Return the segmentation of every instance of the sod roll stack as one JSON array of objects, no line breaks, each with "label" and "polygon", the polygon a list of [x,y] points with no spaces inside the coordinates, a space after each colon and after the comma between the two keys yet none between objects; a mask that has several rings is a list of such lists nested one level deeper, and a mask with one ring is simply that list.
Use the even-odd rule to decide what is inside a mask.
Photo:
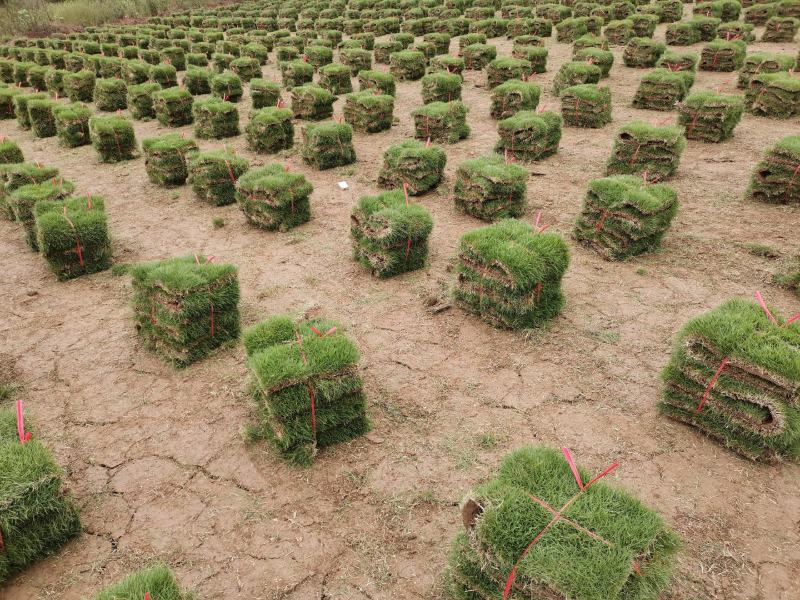
[{"label": "sod roll stack", "polygon": [[557,315],[564,303],[561,287],[561,280],[569,264],[569,252],[567,244],[558,234],[538,232],[528,223],[512,218],[466,233],[460,240],[457,270],[457,284],[454,294],[456,302],[467,311],[477,315],[490,325],[501,328],[518,329],[535,327]]},{"label": "sod roll stack", "polygon": [[251,224],[266,230],[286,231],[310,220],[311,216],[309,198],[314,188],[302,174],[289,172],[281,164],[271,163],[263,167],[249,171],[239,178],[236,187],[236,199],[246,218]]},{"label": "sod roll stack", "polygon": [[434,142],[455,143],[469,136],[471,130],[466,121],[466,116],[469,109],[465,104],[460,101],[450,102],[432,102],[412,111],[415,129],[415,138],[423,140],[430,140]]},{"label": "sod roll stack", "polygon": [[192,187],[196,195],[202,200],[216,206],[231,204],[235,201],[235,188],[238,178],[248,170],[249,164],[247,160],[227,150],[218,150],[195,153],[188,161],[188,182]]},{"label": "sod roll stack", "polygon": [[200,254],[135,265],[130,271],[133,281],[133,304],[136,327],[145,346],[175,366],[184,367],[204,357],[217,347],[238,338],[240,329],[238,304],[240,293],[236,266],[228,264],[216,264]]},{"label": "sod roll stack", "polygon": [[294,127],[292,121],[292,111],[286,108],[272,107],[265,107],[251,113],[250,121],[245,129],[248,146],[257,153],[275,153],[292,147],[294,142]]},{"label": "sod roll stack", "polygon": [[416,140],[406,140],[388,148],[385,152],[383,158],[383,165],[378,176],[378,183],[382,188],[395,189],[401,189],[406,183],[409,195],[418,195],[423,194],[438,186],[442,180],[444,168],[446,164],[446,154],[442,148],[438,146],[425,144]]},{"label": "sod roll stack", "polygon": [[[745,100],[749,105],[750,112],[755,115],[772,118],[785,119],[800,115],[800,77],[784,72],[775,72],[777,73],[764,74],[753,77],[750,81]],[[32,108],[35,101],[30,104]]]},{"label": "sod roll stack", "polygon": [[619,130],[613,146],[612,153],[606,167],[607,175],[629,174],[636,175],[647,174],[648,181],[652,182],[664,180],[674,175],[680,162],[681,155],[686,145],[683,128],[678,126],[668,126],[660,127],[641,122],[632,122],[624,126]]},{"label": "sod roll stack", "polygon": [[734,95],[721,94],[711,91],[704,91],[691,94],[683,102],[678,105],[678,123],[685,127],[686,139],[717,143],[729,139],[733,134],[734,129],[740,120],[744,107],[741,97]]},{"label": "sod roll stack", "polygon": [[356,159],[355,150],[352,143],[353,129],[348,123],[326,122],[324,123],[308,125],[302,129],[303,144],[301,148],[301,156],[306,163],[320,170],[324,170],[354,163]]},{"label": "sod roll stack", "polygon": [[451,546],[446,587],[452,600],[500,600],[507,588],[509,600],[549,599],[558,600],[622,599],[657,600],[668,583],[681,541],[656,513],[642,504],[628,492],[608,485],[586,470],[567,461],[568,452],[537,446],[518,449],[505,457],[495,478],[471,490],[460,504],[465,530],[457,535]]},{"label": "sod roll stack", "polygon": [[554,112],[521,111],[510,117],[498,122],[498,133],[500,138],[495,146],[495,151],[501,154],[507,154],[512,158],[527,162],[531,162],[551,156],[557,152],[562,132],[562,118],[559,114]]},{"label": "sod roll stack", "polygon": [[187,139],[177,134],[170,134],[156,138],[150,138],[143,140],[142,145],[145,157],[145,168],[149,179],[152,183],[164,187],[180,186],[184,184],[188,176],[187,156],[198,151],[197,145],[193,140]]},{"label": "sod roll stack", "polygon": [[792,135],[784,138],[768,151],[758,164],[752,176],[747,194],[749,198],[756,201],[777,204],[800,205],[800,135]]},{"label": "sod roll stack", "polygon": [[504,119],[512,116],[518,112],[525,110],[529,111],[537,109],[542,91],[537,84],[515,79],[511,79],[499,85],[492,90],[490,115],[496,119]]},{"label": "sod roll stack", "polygon": [[367,133],[374,133],[390,129],[393,123],[394,97],[390,95],[377,93],[373,91],[361,91],[346,95],[343,110],[344,121],[351,125],[355,131]]},{"label": "sod roll stack", "polygon": [[81,527],[77,510],[62,490],[62,471],[55,462],[49,450],[36,438],[21,443],[17,427],[16,411],[9,408],[0,408],[0,494],[0,533],[3,542],[0,548],[0,586],[12,575],[56,552],[72,538],[79,534]]},{"label": "sod roll stack", "polygon": [[527,171],[519,165],[507,163],[502,157],[495,154],[465,161],[458,166],[454,188],[455,206],[468,214],[489,222],[512,217],[521,217],[527,208]]},{"label": "sod roll stack", "polygon": [[577,219],[573,233],[576,240],[595,251],[607,260],[622,260],[656,249],[660,244],[678,210],[677,193],[671,188],[662,184],[647,184],[640,176],[618,175],[590,181],[581,212]]},{"label": "sod roll stack", "polygon": [[600,87],[594,84],[584,84],[566,88],[561,94],[562,117],[565,125],[574,127],[591,128],[600,128],[611,122],[611,93],[609,87]]},{"label": "sod roll stack", "polygon": [[769,313],[757,303],[734,299],[688,322],[678,334],[673,354],[662,375],[665,386],[659,407],[662,413],[696,427],[738,453],[753,460],[775,461],[800,458],[800,323],[787,324],[780,316]]},{"label": "sod roll stack", "polygon": [[409,202],[402,190],[394,190],[374,196],[363,196],[351,213],[351,235],[354,259],[374,275],[381,278],[389,277],[424,267],[428,254],[428,239],[433,227],[433,221],[427,209],[422,205]]},{"label": "sod roll stack", "polygon": [[24,227],[27,243],[32,250],[38,250],[38,246],[34,214],[34,207],[37,202],[62,200],[72,194],[74,190],[74,184],[61,178],[55,178],[40,183],[23,185],[12,192],[7,199],[8,204],[13,211],[15,217]]},{"label": "sod roll stack", "polygon": [[650,110],[667,111],[673,110],[677,102],[681,101],[686,95],[694,80],[694,74],[689,71],[675,71],[665,68],[657,68],[644,75],[634,97],[632,105],[637,108]]},{"label": "sod roll stack", "polygon": [[297,464],[309,466],[320,449],[357,438],[370,430],[370,423],[366,413],[366,398],[357,366],[360,356],[358,349],[337,324],[321,318],[296,323],[288,316],[278,315],[247,330],[243,337],[253,381],[252,388],[261,426],[258,432],[271,441],[282,457]]}]

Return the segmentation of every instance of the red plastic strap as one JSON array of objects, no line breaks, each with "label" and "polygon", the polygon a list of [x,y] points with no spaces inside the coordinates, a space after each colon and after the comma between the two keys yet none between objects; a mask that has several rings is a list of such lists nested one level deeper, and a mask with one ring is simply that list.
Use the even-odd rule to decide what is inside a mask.
[{"label": "red plastic strap", "polygon": [[0,552],[2,552],[5,550],[5,546],[4,539],[2,533],[2,529],[0,529]]},{"label": "red plastic strap", "polygon": [[585,488],[576,465],[569,449],[563,446],[562,452],[570,468],[578,486],[583,492]]},{"label": "red plastic strap", "polygon": [[87,209],[91,210],[93,208],[91,194],[87,192]]},{"label": "red plastic strap", "polygon": [[800,313],[797,313],[786,321],[787,326],[799,320],[800,320]]},{"label": "red plastic strap", "polygon": [[276,106],[278,108],[283,108],[286,106],[285,103],[282,98],[279,97],[277,101]]},{"label": "red plastic strap", "polygon": [[407,208],[409,205],[409,195],[408,188],[409,190],[409,185],[406,181],[403,184],[403,190],[405,198],[405,203]]},{"label": "red plastic strap", "polygon": [[320,337],[325,337],[332,334],[336,332],[338,328],[334,326],[324,333],[323,334],[320,330],[313,326],[309,327],[313,333]]},{"label": "red plastic strap", "polygon": [[226,160],[225,163],[227,167],[229,175],[233,184],[237,183],[236,182],[236,178],[233,171],[230,161]]},{"label": "red plastic strap", "polygon": [[144,599],[145,600],[150,600],[150,592],[145,592]]},{"label": "red plastic strap", "polygon": [[602,213],[600,218],[595,225],[595,230],[598,232],[602,230],[604,226],[606,220],[610,212],[606,209],[604,209]]},{"label": "red plastic strap", "polygon": [[637,146],[630,160],[629,165],[633,165],[637,158],[642,145],[641,143],[637,143]]},{"label": "red plastic strap", "polygon": [[24,444],[31,439],[31,433],[25,431],[24,419],[23,406],[22,400],[16,400],[16,413],[17,423],[18,437],[21,444]]},{"label": "red plastic strap", "polygon": [[411,246],[411,239],[410,236],[407,240],[406,248],[405,253],[405,262],[407,263],[409,258]]},{"label": "red plastic strap", "polygon": [[535,287],[536,301],[538,303],[540,299],[542,289],[543,285],[541,281],[537,283]]},{"label": "red plastic strap", "polygon": [[432,146],[431,145],[431,140],[430,136],[428,136],[426,142],[425,146],[428,147]]},{"label": "red plastic strap", "polygon": [[80,265],[83,269],[85,266],[85,264],[79,235],[78,235],[76,227],[67,215],[67,208],[65,205],[63,208],[64,218],[75,232],[76,238],[76,250]]},{"label": "red plastic strap", "polygon": [[756,300],[766,315],[770,320],[773,324],[778,325],[778,322],[769,309],[766,304],[760,292],[756,290],[754,294]]},{"label": "red plastic strap", "polygon": [[729,357],[725,357],[720,364],[715,374],[709,383],[697,408],[695,409],[698,414],[702,409],[708,398],[712,390],[716,384],[722,372],[729,362]]}]

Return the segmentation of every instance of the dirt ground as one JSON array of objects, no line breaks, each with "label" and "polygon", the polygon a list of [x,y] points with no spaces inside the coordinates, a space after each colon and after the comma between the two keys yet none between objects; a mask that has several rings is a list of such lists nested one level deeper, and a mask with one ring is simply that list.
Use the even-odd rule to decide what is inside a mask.
[{"label": "dirt ground", "polygon": [[[239,266],[245,326],[278,312],[323,314],[342,321],[359,345],[375,431],[363,439],[322,452],[310,470],[289,467],[262,444],[246,445],[241,432],[255,417],[246,393],[248,374],[242,347],[231,347],[184,370],[174,370],[141,346],[133,326],[129,279],[106,272],[58,284],[41,257],[27,250],[20,225],[0,221],[0,289],[2,350],[17,357],[27,413],[68,474],[66,480],[82,511],[84,533],[53,557],[19,575],[0,591],[0,598],[75,600],[89,595],[153,560],[165,560],[201,599],[383,600],[438,599],[449,542],[461,525],[457,502],[471,486],[488,478],[507,451],[532,442],[567,447],[590,471],[621,461],[612,479],[661,513],[686,541],[667,599],[787,600],[800,598],[800,468],[796,465],[764,466],[745,461],[694,430],[658,416],[659,372],[667,361],[674,335],[685,321],[733,296],[751,297],[755,289],[786,314],[798,311],[798,298],[768,283],[776,261],[750,253],[745,244],[762,243],[784,255],[799,246],[800,208],[753,204],[742,199],[756,159],[783,136],[798,132],[800,123],[744,116],[732,140],[715,146],[690,141],[673,184],[682,207],[660,251],[617,265],[571,243],[573,260],[564,280],[567,302],[562,314],[543,329],[526,334],[495,330],[454,307],[433,315],[427,305],[449,292],[458,237],[483,223],[455,211],[450,190],[458,163],[490,151],[497,138],[483,72],[467,72],[463,91],[473,135],[448,149],[447,181],[436,192],[419,198],[435,219],[429,268],[385,281],[373,279],[350,258],[349,210],[361,195],[374,192],[382,154],[389,144],[414,135],[410,111],[421,104],[419,82],[398,83],[395,126],[388,133],[355,135],[356,165],[321,173],[304,165],[295,151],[279,158],[313,182],[312,221],[288,233],[269,233],[249,227],[237,206],[213,208],[197,200],[188,186],[168,191],[148,183],[142,160],[103,166],[92,147],[63,150],[54,138],[37,140],[10,121],[0,121],[0,133],[20,142],[27,158],[55,166],[82,191],[105,197],[117,263],[156,259],[200,251]],[[609,80],[614,99],[614,123],[600,130],[565,129],[558,155],[531,166],[528,221],[541,209],[544,221],[568,237],[588,180],[602,176],[616,128],[632,119],[671,119],[675,114],[643,111],[629,107],[643,70],[624,67],[619,47]],[[569,58],[570,46],[549,39],[549,73],[538,76],[546,106],[559,109],[550,85],[557,68]],[[736,73],[699,73],[694,89],[735,89]],[[242,135],[224,142],[259,166],[277,158],[249,152]],[[138,139],[168,132],[155,122],[135,122]],[[796,44],[753,44],[748,48],[797,53]],[[495,39],[500,55],[510,55],[510,41]],[[279,80],[273,55],[264,75]],[[243,125],[250,109],[248,96],[239,105]],[[221,147],[222,141],[200,141],[201,148]],[[223,229],[211,226],[217,216],[226,219]]]}]

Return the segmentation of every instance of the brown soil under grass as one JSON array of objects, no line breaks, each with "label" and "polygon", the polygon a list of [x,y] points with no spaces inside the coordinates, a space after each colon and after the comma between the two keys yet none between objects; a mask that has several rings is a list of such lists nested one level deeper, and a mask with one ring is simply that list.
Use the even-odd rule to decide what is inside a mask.
[{"label": "brown soil under grass", "polygon": [[[429,269],[377,281],[351,259],[348,234],[351,207],[362,194],[374,193],[385,147],[414,135],[410,111],[421,105],[420,82],[399,82],[394,111],[400,122],[388,132],[354,135],[357,164],[324,172],[307,167],[297,155],[300,127],[289,164],[314,184],[311,222],[283,235],[250,228],[236,205],[216,208],[197,200],[188,186],[166,191],[147,182],[143,159],[103,166],[90,146],[63,151],[55,138],[35,140],[12,121],[0,121],[0,133],[18,141],[28,159],[59,167],[80,191],[105,196],[116,261],[132,263],[198,251],[238,265],[245,326],[278,312],[320,313],[343,322],[359,345],[374,431],[364,439],[322,452],[310,470],[292,469],[265,445],[246,446],[240,431],[256,419],[246,389],[247,374],[242,347],[231,348],[178,372],[144,349],[134,332],[128,278],[102,273],[57,284],[41,257],[27,250],[21,226],[0,221],[0,254],[3,351],[17,356],[28,414],[68,472],[67,480],[82,510],[85,533],[53,558],[21,574],[2,590],[2,598],[78,600],[156,557],[172,563],[182,584],[197,589],[201,598],[437,600],[449,542],[462,523],[456,504],[471,485],[488,477],[506,452],[528,442],[568,446],[589,470],[620,460],[614,479],[661,512],[687,543],[667,599],[791,600],[800,576],[800,467],[793,465],[770,467],[748,463],[692,429],[656,415],[660,371],[668,359],[674,334],[687,319],[735,295],[750,296],[756,288],[786,314],[797,311],[796,296],[767,283],[777,262],[748,253],[743,244],[761,243],[784,255],[797,249],[800,209],[751,203],[743,200],[750,173],[762,153],[800,123],[743,116],[732,140],[719,145],[689,142],[674,180],[682,206],[660,252],[618,265],[572,243],[573,261],[563,281],[567,302],[561,315],[539,332],[513,333],[496,330],[459,310],[429,311],[450,285],[459,236],[482,223],[455,210],[449,190],[459,163],[490,151],[497,139],[484,72],[465,71],[463,94],[473,135],[447,148],[446,184],[419,199],[434,216]],[[617,61],[606,84],[612,86],[614,123],[596,131],[565,127],[559,154],[530,166],[528,222],[540,209],[553,230],[568,236],[590,179],[602,176],[617,127],[632,119],[662,119],[675,115],[629,107],[644,71],[623,67],[620,48],[613,49]],[[533,78],[543,84],[542,106],[557,108],[551,89],[553,75],[570,54],[570,46],[549,40],[548,73]],[[699,73],[694,89],[735,89],[736,73]],[[250,153],[243,134],[224,142],[258,166],[275,159]],[[139,140],[169,132],[154,121],[134,124]],[[796,44],[754,44],[749,49],[796,53]],[[499,56],[511,54],[511,42],[495,38]],[[272,56],[264,76],[280,80]],[[202,150],[223,147],[221,142],[197,140]],[[239,105],[243,124],[249,111],[249,95]]]}]

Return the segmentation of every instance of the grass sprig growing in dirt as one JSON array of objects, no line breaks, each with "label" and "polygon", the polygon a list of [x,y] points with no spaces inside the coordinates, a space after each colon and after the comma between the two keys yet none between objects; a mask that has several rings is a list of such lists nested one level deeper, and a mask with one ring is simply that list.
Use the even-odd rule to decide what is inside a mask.
[{"label": "grass sprig growing in dirt", "polygon": [[129,270],[133,280],[135,322],[140,336],[146,346],[177,367],[184,367],[204,357],[217,348],[238,338],[240,330],[238,302],[240,294],[236,266],[208,261],[205,256],[191,255],[136,265]]},{"label": "grass sprig growing in dirt", "polygon": [[76,197],[62,201],[56,200],[38,201],[33,208],[38,248],[60,281],[108,269],[112,262],[112,252],[104,201],[101,197]]},{"label": "grass sprig growing in dirt", "polygon": [[243,339],[253,380],[252,389],[260,423],[256,433],[267,438],[284,458],[296,464],[307,466],[311,464],[319,449],[349,441],[367,433],[371,427],[366,411],[366,398],[357,368],[360,355],[357,347],[344,333],[340,325],[324,319],[314,319],[295,323],[289,316],[278,315],[244,331]]},{"label": "grass sprig growing in dirt", "polygon": [[239,178],[236,187],[236,199],[249,223],[266,230],[286,231],[310,220],[311,214],[309,198],[314,188],[302,174],[289,172],[280,164],[272,163],[263,167],[249,171]]},{"label": "grass sprig growing in dirt", "polygon": [[428,211],[424,206],[406,201],[405,194],[400,190],[394,190],[374,196],[362,196],[351,214],[351,238],[353,242],[353,253],[355,260],[377,277],[385,278],[424,267],[428,253],[428,238],[433,227],[433,222]]},{"label": "grass sprig growing in dirt", "polygon": [[507,219],[467,233],[460,239],[457,273],[457,285],[454,293],[456,301],[461,307],[496,327],[514,329],[532,328],[553,317],[560,312],[564,302],[561,280],[569,264],[569,251],[567,245],[559,234],[537,232],[530,224],[514,219]]},{"label": "grass sprig growing in dirt", "polygon": [[247,160],[227,150],[217,150],[215,151],[199,152],[189,158],[188,169],[189,174],[188,181],[197,196],[202,200],[216,206],[221,206],[235,203],[235,188],[238,178],[248,170],[249,164]]},{"label": "grass sprig growing in dirt", "polygon": [[654,182],[666,179],[674,175],[677,170],[682,153],[686,145],[683,128],[678,126],[656,126],[641,122],[633,122],[621,127],[615,140],[611,155],[606,167],[607,175],[629,174],[640,175],[647,173],[648,181]]},{"label": "grass sprig growing in dirt", "polygon": [[155,600],[194,600],[194,595],[181,589],[172,573],[166,565],[156,565],[133,573],[125,578],[120,582],[106,588],[93,597],[92,600],[143,600],[148,593]]},{"label": "grass sprig growing in dirt", "polygon": [[156,138],[150,138],[142,140],[142,146],[145,157],[145,167],[149,180],[154,184],[165,187],[179,186],[184,184],[188,176],[187,156],[199,151],[197,145],[193,140],[187,139],[177,134],[170,134]]},{"label": "grass sprig growing in dirt", "polygon": [[581,213],[576,222],[573,234],[578,241],[610,260],[623,260],[657,248],[660,244],[678,210],[677,193],[670,187],[660,184],[648,184],[641,177],[620,175],[590,181]]},{"label": "grass sprig growing in dirt", "polygon": [[[455,599],[501,598],[508,584],[510,600],[536,597],[559,598],[586,598],[656,600],[667,586],[681,541],[658,514],[643,505],[629,493],[599,481],[581,488],[562,452],[542,446],[520,448],[504,457],[496,477],[470,491],[462,501],[461,508],[465,530],[457,535],[451,547],[446,585]],[[544,504],[557,510],[564,505],[563,519],[554,526],[548,526],[554,515]],[[578,465],[576,469],[582,482],[590,482],[592,475]]]},{"label": "grass sprig growing in dirt", "polygon": [[688,322],[678,335],[672,357],[662,374],[665,386],[659,407],[662,413],[696,427],[740,454],[755,460],[775,461],[800,458],[800,413],[796,401],[800,384],[800,327],[796,324],[788,325],[778,316],[769,316],[757,303],[734,299]]},{"label": "grass sprig growing in dirt", "polygon": [[446,164],[446,154],[441,147],[434,145],[428,145],[415,140],[407,140],[389,147],[385,152],[383,158],[383,165],[378,177],[378,184],[383,188],[400,189],[407,183],[409,195],[418,195],[423,194],[439,185],[442,179],[444,168]]},{"label": "grass sprig growing in dirt", "polygon": [[0,408],[0,512],[0,529],[3,535],[3,551],[0,555],[0,584],[4,583],[10,576],[58,551],[64,544],[80,533],[81,527],[78,511],[62,489],[62,471],[55,462],[49,450],[37,439],[30,440],[23,444],[19,442],[15,412],[10,408]]}]

